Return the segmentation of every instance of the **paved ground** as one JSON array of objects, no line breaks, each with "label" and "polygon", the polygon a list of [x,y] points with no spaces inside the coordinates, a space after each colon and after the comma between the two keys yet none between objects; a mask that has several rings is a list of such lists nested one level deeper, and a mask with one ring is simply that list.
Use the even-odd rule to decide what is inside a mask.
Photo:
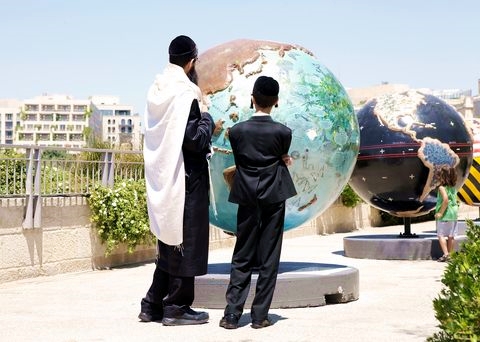
[{"label": "paved ground", "polygon": [[[167,327],[157,323],[138,323],[139,302],[150,284],[154,268],[152,263],[110,270],[85,272],[38,278],[0,284],[0,341],[70,342],[77,341],[272,341],[285,341],[396,341],[423,341],[435,331],[438,323],[435,318],[432,303],[442,287],[441,280],[445,264],[430,260],[414,261],[376,260],[347,258],[343,256],[343,237],[358,234],[397,234],[403,231],[403,226],[370,228],[350,233],[285,239],[281,261],[295,261],[329,263],[354,267],[359,270],[360,284],[360,295],[358,301],[310,308],[271,310],[271,317],[275,323],[272,327],[256,330],[250,327],[248,311],[242,316],[240,329],[227,331],[218,326],[223,310],[208,310],[211,319],[209,323],[199,326],[177,327]],[[231,257],[232,249],[222,249],[210,252],[210,262],[228,262]],[[433,232],[434,222],[412,224],[412,233]]]}]

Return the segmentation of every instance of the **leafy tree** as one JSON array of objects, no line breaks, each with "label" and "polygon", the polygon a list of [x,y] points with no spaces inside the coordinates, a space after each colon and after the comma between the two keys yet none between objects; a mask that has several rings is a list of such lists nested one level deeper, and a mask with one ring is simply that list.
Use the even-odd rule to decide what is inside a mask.
[{"label": "leafy tree", "polygon": [[65,151],[53,150],[47,150],[42,152],[42,159],[50,160],[55,159],[67,159],[67,154]]},{"label": "leafy tree", "polygon": [[441,331],[426,340],[432,342],[463,341],[475,342],[480,340],[480,225],[474,225],[472,221],[468,219],[467,224],[467,240],[462,245],[459,251],[452,253],[451,258],[446,267],[442,279],[442,283],[446,286],[441,291],[438,297],[433,300],[433,304]]}]

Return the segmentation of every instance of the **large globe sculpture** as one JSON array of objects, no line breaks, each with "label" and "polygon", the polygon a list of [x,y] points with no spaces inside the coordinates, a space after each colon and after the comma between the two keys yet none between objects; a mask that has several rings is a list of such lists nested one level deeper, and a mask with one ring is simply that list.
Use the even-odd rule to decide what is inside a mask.
[{"label": "large globe sculpture", "polygon": [[317,216],[336,200],[349,179],[354,167],[359,147],[359,132],[357,120],[350,100],[345,90],[330,71],[323,66],[308,50],[299,46],[268,41],[246,40],[235,40],[215,47],[201,54],[197,66],[199,85],[210,104],[209,111],[215,121],[222,120],[223,128],[214,132],[213,143],[214,154],[210,162],[214,199],[214,203],[210,207],[210,220],[212,224],[224,230],[235,233],[237,205],[228,202],[229,190],[223,178],[223,169],[235,165],[228,136],[228,129],[236,123],[249,119],[254,112],[250,107],[251,95],[254,82],[261,75],[274,77],[280,83],[279,106],[272,111],[272,118],[290,127],[293,132],[290,153],[294,160],[293,166],[289,166],[298,194],[286,202],[285,231],[297,227]]},{"label": "large globe sculpture", "polygon": [[463,184],[472,163],[472,136],[462,116],[451,106],[437,97],[413,90],[408,92],[388,94],[372,99],[359,110],[357,114],[361,135],[360,152],[349,184],[360,197],[369,204],[394,216],[407,218],[423,215],[434,209],[436,202],[436,189],[438,185],[438,171],[443,167],[456,167],[458,176],[457,189]]}]

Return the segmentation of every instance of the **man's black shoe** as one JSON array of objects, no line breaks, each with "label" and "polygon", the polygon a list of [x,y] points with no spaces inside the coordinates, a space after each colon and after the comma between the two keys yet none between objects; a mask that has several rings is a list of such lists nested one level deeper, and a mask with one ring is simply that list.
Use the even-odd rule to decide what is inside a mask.
[{"label": "man's black shoe", "polygon": [[272,325],[272,322],[270,320],[266,319],[262,321],[252,321],[252,323],[251,327],[255,329],[258,329],[267,327]]},{"label": "man's black shoe", "polygon": [[167,326],[188,325],[202,324],[208,322],[209,316],[207,312],[198,312],[193,310],[188,306],[180,306],[173,305],[164,307],[164,313],[162,321],[162,324]]},{"label": "man's black shoe", "polygon": [[161,314],[154,313],[140,312],[138,316],[141,322],[151,322],[160,321],[163,319],[163,315]]},{"label": "man's black shoe", "polygon": [[234,329],[238,328],[238,323],[239,319],[233,314],[226,314],[220,321],[219,326],[224,328],[227,329]]}]

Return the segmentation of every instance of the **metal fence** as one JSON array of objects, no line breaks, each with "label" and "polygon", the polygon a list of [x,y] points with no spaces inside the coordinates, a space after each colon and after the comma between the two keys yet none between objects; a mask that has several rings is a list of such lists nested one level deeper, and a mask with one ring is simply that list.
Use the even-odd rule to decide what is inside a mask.
[{"label": "metal fence", "polygon": [[142,151],[83,148],[73,148],[15,145],[0,145],[0,198],[26,198],[26,216],[23,228],[31,228],[39,226],[41,214],[41,197],[73,196],[88,196],[97,185],[112,187],[115,181],[121,179],[131,179],[138,180],[144,178],[144,165]]}]

